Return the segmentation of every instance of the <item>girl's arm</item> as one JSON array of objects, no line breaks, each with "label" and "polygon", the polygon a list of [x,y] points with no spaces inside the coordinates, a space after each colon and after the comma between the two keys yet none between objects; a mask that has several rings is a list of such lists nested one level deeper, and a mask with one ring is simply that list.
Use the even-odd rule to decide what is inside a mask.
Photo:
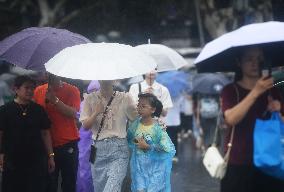
[{"label": "girl's arm", "polygon": [[[164,130],[159,126],[158,128],[156,127],[157,134],[159,138],[159,142],[157,144],[153,143],[146,145],[143,143],[141,144],[145,145],[145,149],[153,151],[164,152],[171,152],[175,150],[174,146],[166,131]],[[147,144],[146,141],[145,143]],[[144,142],[144,139],[143,140]]]},{"label": "girl's arm", "polygon": [[145,140],[144,138],[136,138],[137,143],[135,144],[137,145],[139,149],[146,150],[152,149],[152,144],[148,144]]},{"label": "girl's arm", "polygon": [[152,143],[148,144],[145,140],[144,138],[137,138],[137,145],[139,149],[146,150],[162,152],[170,152],[174,150],[174,146],[171,141],[169,137],[165,131],[164,132],[163,130],[162,135],[160,142],[157,144]]},{"label": "girl's arm", "polygon": [[160,145],[154,146],[155,148],[155,150],[167,152],[168,153],[173,151],[174,150],[175,150],[174,144],[172,142],[166,131],[162,130],[161,134],[161,138],[159,144]]}]

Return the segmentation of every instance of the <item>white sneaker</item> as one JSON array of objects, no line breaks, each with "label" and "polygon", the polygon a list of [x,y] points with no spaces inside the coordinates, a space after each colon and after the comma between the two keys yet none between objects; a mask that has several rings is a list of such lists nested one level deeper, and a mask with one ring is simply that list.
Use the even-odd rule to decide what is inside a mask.
[{"label": "white sneaker", "polygon": [[187,132],[190,137],[193,133],[192,130],[188,130]]},{"label": "white sneaker", "polygon": [[189,137],[189,134],[187,132],[183,134],[183,138],[185,139]]},{"label": "white sneaker", "polygon": [[175,156],[175,158],[174,156],[172,160],[175,164],[176,163],[180,160],[177,159],[179,158]]}]

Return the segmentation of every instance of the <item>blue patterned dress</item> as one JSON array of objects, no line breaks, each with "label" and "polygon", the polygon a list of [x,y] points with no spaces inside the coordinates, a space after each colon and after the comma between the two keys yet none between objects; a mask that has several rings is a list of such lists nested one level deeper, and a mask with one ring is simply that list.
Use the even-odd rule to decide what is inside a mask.
[{"label": "blue patterned dress", "polygon": [[[172,142],[166,132],[161,126],[156,123],[152,125],[148,126],[143,126],[140,122],[140,118],[137,118],[134,122],[129,125],[127,139],[132,152],[130,163],[132,184],[131,185],[132,192],[142,191],[145,192],[171,192],[170,177],[172,165],[172,159],[175,153],[175,148]],[[140,149],[135,145],[134,140],[136,138],[140,138],[143,137],[150,146],[150,149],[145,151]]]}]

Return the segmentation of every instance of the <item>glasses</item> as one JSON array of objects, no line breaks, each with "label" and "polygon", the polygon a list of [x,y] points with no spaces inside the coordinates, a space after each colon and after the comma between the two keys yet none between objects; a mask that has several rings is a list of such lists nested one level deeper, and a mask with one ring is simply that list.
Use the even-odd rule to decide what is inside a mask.
[{"label": "glasses", "polygon": [[139,105],[138,103],[137,107],[141,109],[151,108],[151,106],[149,105]]}]

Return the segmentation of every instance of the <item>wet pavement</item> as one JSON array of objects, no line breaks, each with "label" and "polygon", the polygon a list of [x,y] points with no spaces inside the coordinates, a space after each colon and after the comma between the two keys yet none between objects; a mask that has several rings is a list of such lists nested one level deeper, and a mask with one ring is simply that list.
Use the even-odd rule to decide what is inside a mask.
[{"label": "wet pavement", "polygon": [[[192,139],[188,138],[183,140],[179,145],[179,161],[173,165],[171,184],[172,184],[172,192],[219,192],[219,184],[218,180],[212,179],[206,171],[202,164],[202,159],[200,151],[195,149]],[[1,192],[1,187],[0,191]]]},{"label": "wet pavement", "polygon": [[219,181],[211,178],[205,169],[202,163],[202,156],[200,151],[195,149],[192,139],[188,138],[189,139],[183,139],[181,143],[179,143],[179,153],[178,155],[179,161],[173,165],[172,176],[171,180],[172,188],[172,192],[219,192]]}]

